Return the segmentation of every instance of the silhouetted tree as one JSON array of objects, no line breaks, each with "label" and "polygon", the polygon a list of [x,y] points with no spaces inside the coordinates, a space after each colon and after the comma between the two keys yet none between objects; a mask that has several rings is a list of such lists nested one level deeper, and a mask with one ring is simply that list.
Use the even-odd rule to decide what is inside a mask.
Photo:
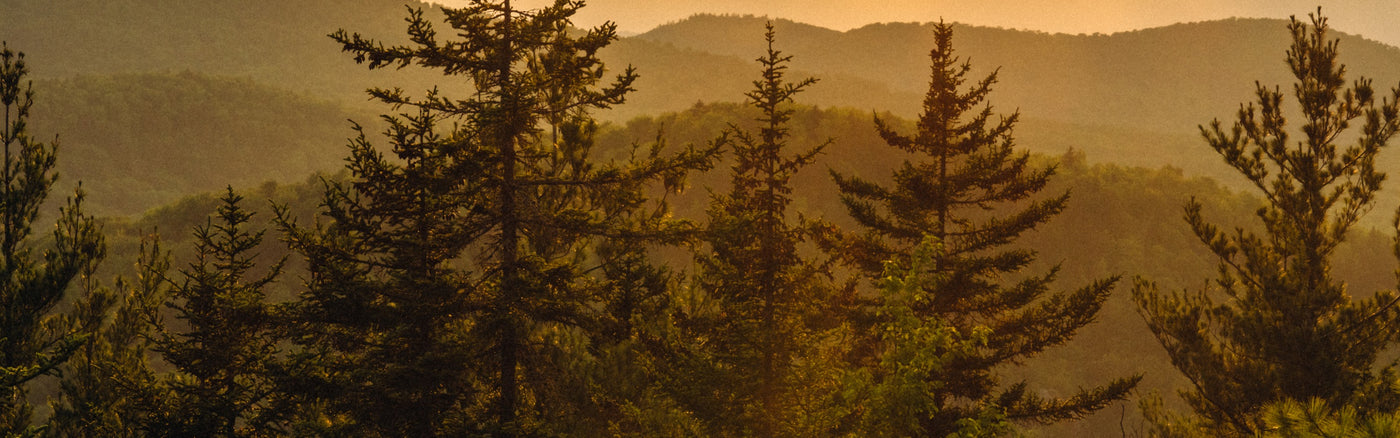
[{"label": "silhouetted tree", "polygon": [[[1256,84],[1257,104],[1242,105],[1234,125],[1226,129],[1219,119],[1200,129],[1205,139],[1229,164],[1252,182],[1268,203],[1257,213],[1263,228],[1226,231],[1204,220],[1199,202],[1187,203],[1185,218],[1195,234],[1220,260],[1219,277],[1202,289],[1161,294],[1154,283],[1139,279],[1133,291],[1140,312],[1177,367],[1194,385],[1181,393],[1196,414],[1197,425],[1215,436],[1251,436],[1264,431],[1263,407],[1274,402],[1319,400],[1333,410],[1352,404],[1362,415],[1394,411],[1400,404],[1395,381],[1396,363],[1380,366],[1380,353],[1389,346],[1400,323],[1396,294],[1387,290],[1356,301],[1331,273],[1330,257],[1362,214],[1370,208],[1385,176],[1374,168],[1376,156],[1400,126],[1400,87],[1379,102],[1367,78],[1346,84],[1344,66],[1338,62],[1338,41],[1327,39],[1328,25],[1319,12],[1308,25],[1293,18],[1288,27],[1293,38],[1286,60],[1297,81],[1293,88],[1303,117],[1302,138],[1291,140],[1286,125],[1282,91]],[[1360,118],[1361,128],[1352,145],[1341,147],[1345,132]]]},{"label": "silhouetted tree", "polygon": [[61,369],[60,391],[58,399],[51,402],[54,414],[49,418],[47,434],[62,437],[142,437],[152,418],[162,414],[160,404],[165,393],[160,390],[155,372],[151,369],[148,357],[151,353],[152,316],[168,296],[167,272],[170,258],[160,248],[158,238],[143,240],[135,267],[137,272],[134,282],[118,278],[113,289],[101,287],[90,277],[84,286],[88,293],[74,305],[78,321],[95,332],[90,342],[83,345]]},{"label": "silhouetted tree", "polygon": [[82,213],[83,194],[80,189],[59,211],[51,242],[40,245],[31,236],[33,224],[58,176],[52,171],[56,163],[56,144],[39,142],[29,135],[27,124],[33,93],[24,76],[28,73],[23,54],[11,51],[7,45],[0,45],[0,102],[4,107],[4,124],[0,128],[0,140],[4,145],[4,161],[0,170],[0,426],[7,434],[30,430],[31,407],[26,397],[26,384],[37,377],[51,374],[81,346],[88,334],[79,332],[82,327],[67,317],[53,311],[72,281],[91,269],[103,258],[105,247],[100,230],[93,218]]},{"label": "silhouetted tree", "polygon": [[1117,278],[1108,278],[1071,292],[1050,292],[1055,271],[1004,285],[1005,277],[1017,275],[1036,257],[1033,250],[1003,248],[1065,209],[1068,193],[1029,202],[1053,175],[1053,168],[1033,169],[1027,153],[1015,151],[1012,134],[1018,115],[995,119],[991,106],[983,103],[996,79],[995,72],[962,91],[970,65],[953,55],[952,26],[941,23],[935,27],[936,47],[931,51],[932,71],[930,85],[914,136],[897,133],[877,117],[876,126],[887,144],[911,155],[886,186],[860,178],[833,173],[849,213],[865,231],[825,239],[825,245],[873,278],[880,276],[888,260],[907,269],[913,249],[929,235],[943,247],[932,260],[932,273],[943,278],[926,290],[913,311],[922,318],[940,318],[959,333],[971,333],[976,326],[986,328],[986,343],[980,348],[947,359],[946,365],[928,379],[944,382],[929,395],[938,409],[922,421],[923,435],[943,436],[954,432],[960,419],[976,418],[989,408],[1001,410],[1007,420],[1049,422],[1081,417],[1123,397],[1136,385],[1138,378],[1117,379],[1064,399],[1044,399],[1022,383],[1002,384],[996,368],[1023,360],[1069,340],[1078,329],[1093,321]]},{"label": "silhouetted tree", "polygon": [[168,436],[267,436],[279,434],[283,412],[270,408],[277,393],[274,380],[279,367],[274,314],[266,299],[265,290],[281,273],[282,265],[280,261],[260,272],[255,272],[258,247],[262,243],[263,231],[250,232],[247,223],[253,215],[239,205],[243,198],[229,187],[220,199],[216,217],[194,230],[195,261],[179,272],[180,279],[172,281],[165,306],[173,312],[178,324],[169,324],[153,311],[148,313],[154,329],[152,347],[174,371],[162,377],[161,385],[164,392],[146,427],[152,433]]},{"label": "silhouetted tree", "polygon": [[621,103],[636,75],[628,68],[609,84],[596,53],[616,38],[613,24],[583,31],[572,30],[569,20],[583,2],[562,0],[539,10],[518,11],[508,2],[479,1],[462,8],[441,9],[457,40],[442,40],[420,10],[410,10],[408,45],[388,46],[341,31],[331,35],[371,69],[417,65],[470,81],[471,95],[451,99],[434,90],[417,100],[398,90],[371,89],[372,96],[396,108],[412,108],[399,116],[387,116],[392,158],[374,148],[362,133],[353,143],[349,166],[352,182],[328,186],[322,213],[329,221],[306,229],[281,216],[292,246],[308,258],[312,275],[295,313],[294,338],[307,348],[291,366],[298,377],[293,386],[317,419],[302,425],[328,433],[428,436],[485,433],[507,436],[564,432],[612,400],[580,399],[571,387],[604,384],[589,380],[602,350],[617,346],[605,343],[605,313],[617,290],[591,276],[609,261],[594,246],[604,240],[676,243],[690,228],[667,219],[664,209],[640,211],[648,202],[643,189],[655,181],[673,191],[688,170],[709,166],[714,148],[664,156],[659,144],[623,164],[601,164],[591,153],[594,124],[588,112]]},{"label": "silhouetted tree", "polygon": [[784,78],[790,58],[774,48],[775,33],[770,22],[766,31],[767,53],[757,60],[763,66],[762,77],[745,96],[759,112],[757,132],[731,127],[725,135],[734,140],[730,191],[712,197],[708,214],[710,222],[705,242],[708,250],[698,254],[697,286],[710,302],[706,311],[693,313],[687,323],[711,356],[703,371],[695,370],[695,384],[704,389],[683,397],[711,426],[711,434],[729,436],[809,436],[823,432],[814,428],[823,398],[834,392],[833,362],[819,357],[830,336],[825,318],[835,293],[825,265],[799,255],[799,247],[807,238],[788,210],[792,200],[791,179],[831,142],[793,153],[789,149],[789,128],[794,96],[816,81],[810,78],[788,83]]}]

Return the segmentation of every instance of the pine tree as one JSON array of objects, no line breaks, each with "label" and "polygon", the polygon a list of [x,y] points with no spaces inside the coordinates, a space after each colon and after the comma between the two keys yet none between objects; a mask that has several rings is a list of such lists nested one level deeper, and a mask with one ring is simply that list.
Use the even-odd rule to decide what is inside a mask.
[{"label": "pine tree", "polygon": [[0,364],[0,428],[12,434],[29,429],[32,408],[26,398],[25,384],[40,376],[51,374],[79,348],[87,337],[71,319],[53,311],[70,284],[102,259],[105,249],[100,230],[93,218],[83,214],[81,189],[60,209],[51,241],[35,258],[36,243],[31,239],[32,227],[57,177],[53,170],[56,163],[56,143],[44,144],[29,136],[27,124],[33,93],[24,76],[28,73],[23,54],[11,51],[7,45],[0,44],[0,102],[4,107],[4,125],[0,129],[0,140],[4,145],[4,161],[0,173],[0,284]]},{"label": "pine tree", "polygon": [[1311,438],[1340,437],[1375,438],[1400,436],[1400,418],[1393,412],[1374,413],[1370,415],[1359,415],[1355,407],[1347,406],[1335,410],[1322,401],[1315,399],[1307,402],[1286,401],[1269,405],[1263,410],[1264,428],[1261,437]]},{"label": "pine tree", "polygon": [[[1228,128],[1218,120],[1201,129],[1204,139],[1234,168],[1251,181],[1268,203],[1257,214],[1263,227],[1226,231],[1204,220],[1200,203],[1193,200],[1186,207],[1185,219],[1195,234],[1220,260],[1219,277],[1200,290],[1163,293],[1152,283],[1139,279],[1133,291],[1140,312],[1177,367],[1194,385],[1182,393],[1200,425],[1218,436],[1248,436],[1263,432],[1262,408],[1274,402],[1319,400],[1333,411],[1351,403],[1362,415],[1400,409],[1400,397],[1394,385],[1395,362],[1382,366],[1378,362],[1400,324],[1396,293],[1385,291],[1356,301],[1331,273],[1329,258],[1364,212],[1370,208],[1385,176],[1375,169],[1376,156],[1400,126],[1400,88],[1379,101],[1367,78],[1347,84],[1345,67],[1338,62],[1338,41],[1328,39],[1328,25],[1318,12],[1307,25],[1293,18],[1288,27],[1293,38],[1286,60],[1297,81],[1293,89],[1303,117],[1302,138],[1290,140],[1281,90],[1256,84],[1257,104],[1242,105],[1234,124]],[[1360,133],[1345,134],[1356,121],[1361,123]],[[1355,138],[1353,145],[1342,147],[1342,138]]]},{"label": "pine tree", "polygon": [[1031,167],[1027,153],[1015,151],[1012,134],[1018,115],[994,118],[991,105],[982,105],[997,77],[995,72],[962,91],[972,66],[954,56],[951,25],[939,23],[935,29],[936,47],[931,51],[932,71],[930,85],[914,136],[902,135],[877,118],[876,126],[887,143],[921,161],[907,161],[893,174],[892,185],[884,186],[860,178],[833,173],[849,213],[866,232],[825,239],[825,246],[873,278],[879,278],[887,260],[907,269],[913,249],[928,235],[944,248],[933,261],[932,271],[947,278],[923,292],[928,295],[914,311],[922,318],[940,318],[961,334],[983,325],[988,330],[986,344],[973,353],[952,358],[934,379],[947,382],[932,394],[939,409],[923,422],[924,434],[939,437],[953,432],[959,419],[976,417],[988,406],[1003,410],[1007,420],[1049,422],[1083,416],[1125,396],[1136,385],[1137,378],[1119,379],[1061,400],[1042,399],[1023,382],[1003,386],[996,367],[1019,362],[1066,341],[1080,328],[1092,321],[1117,280],[1112,277],[1071,292],[1050,292],[1054,271],[1006,285],[1000,283],[1004,277],[1018,274],[1036,257],[1033,250],[1004,248],[1019,236],[1063,211],[1068,199],[1067,193],[1040,200],[1027,201],[1043,189],[1055,169]]},{"label": "pine tree", "polygon": [[820,380],[820,373],[804,372],[801,367],[825,363],[817,357],[829,334],[820,325],[835,293],[825,265],[799,256],[799,246],[807,240],[802,228],[795,224],[788,211],[792,198],[791,178],[816,157],[829,142],[794,153],[788,150],[789,125],[794,96],[816,81],[810,78],[788,83],[784,78],[790,58],[774,48],[775,33],[770,22],[766,31],[767,53],[758,59],[763,67],[762,79],[754,81],[754,88],[745,95],[759,112],[757,133],[733,127],[726,134],[733,139],[734,159],[729,193],[713,196],[709,210],[708,250],[698,256],[697,285],[712,302],[712,311],[694,315],[689,324],[713,355],[706,374],[714,379],[695,382],[708,387],[706,396],[686,396],[712,425],[713,435],[736,436],[808,436],[818,432],[808,429],[822,390],[833,390]]},{"label": "pine tree", "polygon": [[279,275],[283,265],[280,261],[256,274],[254,260],[263,236],[263,231],[251,232],[246,227],[252,215],[239,205],[243,198],[228,187],[217,212],[218,218],[195,230],[195,261],[179,272],[181,279],[172,283],[166,305],[179,321],[179,328],[174,328],[153,312],[148,313],[154,330],[152,348],[175,370],[160,381],[165,394],[145,428],[153,434],[171,436],[266,436],[279,434],[282,413],[270,408],[276,392],[273,377],[278,367],[278,349],[274,335],[275,318],[263,292]]},{"label": "pine tree", "polygon": [[420,10],[409,10],[409,46],[388,46],[341,31],[331,35],[371,69],[417,65],[469,80],[474,93],[453,99],[432,90],[424,98],[408,98],[401,90],[370,90],[379,101],[411,111],[388,118],[392,158],[376,150],[362,133],[352,144],[350,184],[330,184],[322,209],[327,222],[303,229],[283,214],[282,221],[294,248],[307,257],[313,275],[296,311],[295,339],[307,349],[292,366],[300,370],[295,389],[321,417],[306,426],[360,434],[428,436],[476,433],[506,436],[574,432],[565,428],[591,420],[587,416],[619,401],[580,396],[573,388],[602,385],[586,373],[601,372],[609,322],[621,320],[613,303],[624,276],[615,272],[603,280],[591,276],[607,267],[608,256],[596,249],[601,240],[676,244],[688,228],[668,219],[664,209],[641,211],[652,181],[675,190],[688,170],[709,166],[715,147],[666,156],[658,144],[623,164],[601,164],[591,153],[594,125],[589,112],[621,103],[636,75],[628,68],[608,84],[596,52],[616,38],[612,23],[582,32],[569,28],[569,19],[583,3],[562,0],[540,10],[518,11],[508,2],[477,1],[466,7],[441,9],[458,40],[442,40]]},{"label": "pine tree", "polygon": [[141,437],[154,415],[161,413],[159,404],[161,393],[157,384],[157,376],[150,366],[148,356],[151,352],[152,316],[169,294],[166,276],[169,265],[169,255],[161,251],[158,238],[142,240],[134,282],[119,278],[114,289],[102,288],[89,278],[84,297],[74,305],[78,321],[95,333],[91,341],[83,345],[63,367],[59,398],[51,403],[53,413],[48,422],[47,434],[62,437]]}]

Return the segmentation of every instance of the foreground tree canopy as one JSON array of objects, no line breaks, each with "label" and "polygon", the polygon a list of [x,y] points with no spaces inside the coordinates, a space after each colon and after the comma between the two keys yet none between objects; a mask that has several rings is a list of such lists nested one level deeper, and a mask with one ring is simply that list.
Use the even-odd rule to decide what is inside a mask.
[{"label": "foreground tree canopy", "polygon": [[1003,385],[995,368],[1026,359],[1070,339],[1077,330],[1093,321],[1118,278],[1108,278],[1071,292],[1051,292],[1054,272],[1003,285],[1000,279],[1022,271],[1034,260],[1035,251],[1005,248],[1017,238],[1061,212],[1068,201],[1068,193],[1023,203],[1045,187],[1055,169],[1032,167],[1028,153],[1015,150],[1012,134],[1018,115],[997,117],[985,100],[997,78],[995,72],[964,89],[971,66],[954,55],[951,25],[936,26],[937,47],[931,52],[931,82],[914,136],[900,134],[877,118],[876,127],[889,145],[914,157],[893,173],[893,184],[886,187],[864,179],[833,173],[848,211],[865,232],[830,237],[827,246],[873,278],[883,276],[886,262],[909,269],[917,247],[928,237],[940,247],[925,266],[935,278],[905,303],[919,320],[945,322],[964,337],[978,332],[983,345],[951,354],[923,379],[941,382],[932,390],[930,412],[916,412],[919,436],[945,436],[956,432],[963,419],[980,417],[989,410],[1010,419],[1049,422],[1077,418],[1125,397],[1141,377],[1118,379],[1062,400],[1041,398],[1023,382]]},{"label": "foreground tree canopy", "polygon": [[[1187,203],[1185,218],[1198,238],[1220,259],[1219,277],[1201,290],[1163,293],[1150,281],[1138,280],[1132,293],[1146,322],[1168,352],[1174,364],[1194,385],[1182,393],[1196,416],[1179,422],[1167,415],[1155,419],[1159,428],[1175,434],[1198,428],[1213,436],[1253,436],[1266,430],[1264,408],[1274,403],[1319,401],[1329,409],[1352,409],[1365,415],[1395,411],[1400,405],[1395,362],[1382,362],[1382,352],[1392,346],[1400,321],[1396,293],[1384,290],[1357,299],[1332,275],[1331,257],[1362,214],[1371,208],[1385,175],[1374,169],[1377,155],[1400,127],[1400,87],[1392,89],[1390,97],[1378,96],[1367,78],[1346,83],[1346,68],[1338,62],[1338,43],[1328,36],[1327,20],[1312,14],[1310,24],[1294,19],[1289,26],[1293,41],[1286,58],[1296,80],[1292,92],[1303,114],[1302,137],[1292,141],[1285,119],[1284,94],[1276,87],[1257,86],[1258,102],[1242,105],[1235,122],[1228,129],[1218,120],[1200,129],[1206,141],[1232,166],[1253,183],[1269,203],[1257,213],[1263,228],[1223,229],[1204,220],[1199,202]],[[1351,145],[1342,146],[1346,131],[1358,120],[1360,131]]]},{"label": "foreground tree canopy", "polygon": [[[1039,253],[1025,240],[1067,209],[1070,194],[1050,188],[1058,167],[1038,162],[1015,144],[1018,114],[1000,115],[987,103],[998,74],[972,79],[970,63],[955,56],[952,25],[936,25],[927,95],[912,130],[881,116],[870,126],[902,161],[887,177],[830,171],[847,216],[818,217],[803,204],[809,197],[795,181],[837,140],[796,136],[801,94],[819,82],[788,77],[790,62],[771,23],[742,121],[704,132],[697,144],[634,141],[630,148],[599,146],[595,112],[624,104],[638,73],[603,65],[597,55],[617,38],[613,24],[579,30],[570,23],[584,2],[560,0],[540,9],[518,10],[508,1],[476,0],[438,15],[408,8],[406,42],[394,44],[342,30],[329,35],[369,70],[421,69],[441,74],[442,89],[371,88],[368,94],[385,106],[383,143],[354,123],[343,176],[321,178],[317,208],[273,204],[269,236],[260,214],[230,187],[192,231],[190,247],[167,253],[152,229],[144,235],[133,271],[104,286],[95,273],[105,249],[97,221],[81,212],[81,192],[58,212],[52,239],[29,236],[53,184],[55,148],[28,135],[29,92],[22,55],[0,49],[0,93],[5,109],[0,266],[8,279],[0,290],[1,428],[15,436],[873,436],[984,437],[1016,435],[1022,427],[1078,420],[1130,396],[1141,375],[1075,383],[1079,390],[1054,397],[1008,371],[1068,342],[1097,318],[1118,282],[1110,272],[1063,292],[1054,288],[1059,266],[1032,273]],[[1365,78],[1349,84],[1320,14],[1308,24],[1292,21],[1289,60],[1304,121],[1301,140],[1289,140],[1280,90],[1261,87],[1230,128],[1218,121],[1201,129],[1208,143],[1262,192],[1261,226],[1224,231],[1204,219],[1201,202],[1187,204],[1187,224],[1220,262],[1220,276],[1205,289],[1165,294],[1141,278],[1132,289],[1140,313],[1192,387],[1182,393],[1193,412],[1176,415],[1144,402],[1151,433],[1166,436],[1263,436],[1393,434],[1400,401],[1395,363],[1382,361],[1400,329],[1400,297],[1388,290],[1354,301],[1329,262],[1384,182],[1375,158],[1400,127],[1400,87],[1380,98]],[[719,167],[729,185],[702,198],[686,193],[688,176]],[[35,415],[29,390],[51,383],[50,415]],[[670,207],[677,198],[705,203],[702,217],[684,218]]]},{"label": "foreground tree canopy", "polygon": [[34,93],[25,77],[28,71],[23,55],[4,45],[0,47],[0,102],[4,107],[4,124],[0,128],[0,140],[4,146],[4,161],[0,170],[0,278],[0,364],[0,426],[10,431],[23,431],[30,428],[32,409],[27,398],[26,384],[41,376],[52,375],[89,337],[92,328],[54,310],[72,283],[88,276],[105,254],[104,242],[95,220],[82,212],[83,193],[79,191],[60,211],[50,242],[40,244],[33,234],[33,227],[57,178],[53,170],[56,164],[56,144],[41,142],[29,133],[27,122]]},{"label": "foreground tree canopy", "polygon": [[[675,243],[684,240],[691,226],[666,218],[665,209],[643,196],[648,185],[677,185],[688,170],[708,168],[716,148],[690,149],[668,156],[658,144],[622,164],[602,163],[592,156],[592,111],[621,103],[636,75],[628,69],[609,83],[595,53],[616,38],[613,25],[573,33],[568,20],[583,3],[562,1],[538,11],[518,12],[507,2],[479,2],[461,9],[445,8],[446,22],[462,40],[443,40],[419,10],[410,11],[408,46],[388,46],[342,31],[331,36],[372,69],[416,65],[467,81],[475,93],[453,98],[431,89],[423,98],[411,98],[400,90],[372,89],[369,94],[394,108],[409,108],[408,114],[387,117],[393,157],[384,156],[363,134],[352,144],[351,181],[328,188],[322,214],[331,221],[306,228],[285,215],[279,219],[293,247],[306,258],[313,276],[292,314],[294,341],[302,348],[294,376],[304,401],[332,420],[325,431],[420,436],[484,433],[502,435],[560,434],[578,428],[622,427],[620,413],[648,387],[628,388],[638,393],[610,394],[596,376],[644,374],[624,357],[648,354],[636,341],[647,334],[633,324],[651,303],[652,290],[630,282],[644,272],[612,272],[599,278],[588,273],[621,267],[613,263],[633,253],[632,245]],[[646,263],[631,263],[629,270],[650,270]]]}]

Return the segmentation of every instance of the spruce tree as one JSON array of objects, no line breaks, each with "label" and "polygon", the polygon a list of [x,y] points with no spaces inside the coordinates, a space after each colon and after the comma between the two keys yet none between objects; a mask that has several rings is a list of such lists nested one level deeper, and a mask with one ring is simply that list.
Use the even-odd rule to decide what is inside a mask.
[{"label": "spruce tree", "polygon": [[518,11],[508,2],[476,1],[465,7],[441,9],[457,40],[442,40],[420,10],[409,10],[409,45],[389,46],[342,31],[331,35],[371,69],[417,65],[468,81],[472,94],[450,98],[434,90],[414,99],[399,90],[373,89],[370,94],[404,113],[385,117],[392,148],[387,155],[373,147],[363,132],[352,144],[349,184],[329,184],[322,211],[326,221],[304,228],[281,214],[290,243],[308,260],[312,274],[294,314],[293,337],[305,349],[293,364],[292,386],[317,418],[302,425],[319,433],[426,436],[476,434],[506,436],[576,432],[572,425],[586,423],[592,414],[627,415],[637,401],[578,396],[577,387],[606,385],[594,379],[619,335],[617,321],[635,318],[610,300],[633,295],[618,292],[626,275],[605,272],[611,259],[597,247],[602,241],[672,243],[683,239],[687,227],[667,219],[664,209],[643,211],[650,182],[675,190],[688,170],[709,166],[714,148],[668,155],[659,146],[635,152],[627,163],[601,163],[591,151],[595,126],[589,112],[621,103],[636,75],[628,68],[609,84],[596,53],[616,38],[613,24],[579,32],[568,22],[583,2],[561,0],[539,10]]},{"label": "spruce tree", "polygon": [[[1152,282],[1138,280],[1133,292],[1140,312],[1177,367],[1193,384],[1181,393],[1195,414],[1195,424],[1215,436],[1249,436],[1263,432],[1262,407],[1275,402],[1320,400],[1330,411],[1351,404],[1363,415],[1394,411],[1400,404],[1394,380],[1396,363],[1381,364],[1381,353],[1389,347],[1400,322],[1396,293],[1385,291],[1355,299],[1346,289],[1346,285],[1332,276],[1329,258],[1372,203],[1385,175],[1375,169],[1376,156],[1400,127],[1400,88],[1379,99],[1367,78],[1346,83],[1346,69],[1338,60],[1338,40],[1328,38],[1328,25],[1318,11],[1309,24],[1292,19],[1288,26],[1292,39],[1286,61],[1297,81],[1292,90],[1302,117],[1301,137],[1289,137],[1283,91],[1256,83],[1257,103],[1242,105],[1232,126],[1215,121],[1200,130],[1208,144],[1256,187],[1267,203],[1257,214],[1260,227],[1240,227],[1228,231],[1206,221],[1198,201],[1187,203],[1184,217],[1194,233],[1220,260],[1219,277],[1202,289],[1163,293]],[[1358,123],[1361,131],[1348,134],[1347,129]]]},{"label": "spruce tree", "polygon": [[301,351],[291,354],[287,390],[303,406],[293,427],[299,434],[385,436],[398,433],[426,436],[446,435],[450,422],[467,423],[452,411],[465,410],[487,383],[475,379],[471,367],[475,359],[462,332],[467,329],[471,279],[450,263],[466,248],[471,236],[450,219],[459,211],[471,213],[459,203],[458,183],[445,173],[446,145],[430,132],[436,120],[424,115],[409,122],[393,119],[393,153],[405,158],[403,166],[380,154],[361,132],[352,144],[349,183],[328,182],[321,213],[327,220],[306,228],[297,225],[282,208],[278,219],[291,247],[305,257],[310,273],[301,296],[290,312],[289,336]]},{"label": "spruce tree", "polygon": [[56,143],[44,144],[29,135],[27,123],[34,93],[23,77],[28,73],[23,54],[11,51],[7,45],[0,44],[0,102],[4,107],[4,119],[0,131],[0,140],[4,145],[4,161],[0,170],[0,363],[0,429],[12,434],[29,429],[32,408],[26,398],[26,384],[39,376],[51,374],[79,348],[87,337],[71,319],[53,311],[72,282],[102,259],[105,249],[100,230],[93,218],[82,213],[83,194],[80,189],[59,211],[51,243],[38,245],[32,235],[33,225],[57,177],[53,170],[56,163]]},{"label": "spruce tree", "polygon": [[278,367],[278,349],[274,335],[274,313],[266,301],[265,290],[280,274],[283,265],[280,261],[258,273],[254,260],[263,236],[263,231],[250,232],[247,228],[252,215],[239,205],[243,198],[229,187],[221,198],[216,218],[195,229],[195,261],[179,272],[180,279],[172,282],[165,306],[172,311],[179,324],[169,324],[152,309],[147,314],[154,329],[152,347],[174,370],[160,381],[164,395],[145,428],[154,434],[169,436],[270,436],[280,432],[282,413],[270,408],[276,393],[273,377]]},{"label": "spruce tree", "polygon": [[1064,342],[1093,319],[1110,293],[1117,278],[1107,278],[1070,292],[1051,292],[1054,271],[1004,285],[1007,276],[1018,276],[1036,257],[1033,250],[1005,248],[1019,236],[1063,211],[1068,199],[1067,193],[1031,201],[1045,186],[1055,169],[1032,167],[1027,153],[1016,151],[1012,134],[1018,115],[995,117],[991,105],[983,104],[997,78],[996,72],[962,90],[972,66],[954,56],[951,25],[941,23],[935,26],[936,47],[931,51],[932,74],[915,135],[900,134],[877,117],[877,130],[889,145],[911,156],[892,176],[892,185],[882,185],[862,178],[832,173],[849,213],[864,231],[825,239],[825,245],[872,278],[879,278],[887,260],[908,269],[913,250],[929,235],[942,246],[930,268],[944,279],[925,291],[914,311],[921,318],[940,318],[960,333],[971,333],[976,326],[987,329],[986,345],[970,353],[951,358],[934,379],[947,383],[930,394],[939,410],[921,422],[925,434],[938,437],[954,432],[959,419],[976,417],[989,406],[1003,411],[1007,420],[1049,422],[1083,416],[1125,396],[1136,385],[1137,378],[1118,379],[1064,399],[1044,399],[1023,382],[1004,384],[997,372],[999,366],[1017,363]]},{"label": "spruce tree", "polygon": [[733,127],[725,134],[732,139],[733,157],[730,191],[713,197],[709,210],[708,250],[698,255],[697,285],[711,302],[710,312],[697,312],[687,323],[713,355],[707,371],[697,373],[713,380],[698,379],[696,384],[707,387],[704,395],[685,396],[711,425],[714,436],[808,436],[821,432],[810,429],[824,391],[833,390],[823,384],[821,372],[800,369],[830,363],[818,357],[829,333],[820,325],[835,293],[824,265],[799,255],[799,246],[806,241],[805,233],[789,212],[793,194],[790,178],[816,158],[829,142],[795,152],[790,151],[788,123],[793,112],[793,97],[816,81],[810,78],[790,82],[784,79],[790,58],[774,48],[775,33],[770,22],[766,33],[767,53],[757,60],[763,66],[762,77],[746,95],[749,103],[759,111],[755,132]]}]

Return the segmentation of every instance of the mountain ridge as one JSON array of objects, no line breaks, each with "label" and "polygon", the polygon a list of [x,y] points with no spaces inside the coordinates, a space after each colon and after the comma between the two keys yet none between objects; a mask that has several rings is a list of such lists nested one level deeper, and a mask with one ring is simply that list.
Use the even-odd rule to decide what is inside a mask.
[{"label": "mountain ridge", "polygon": [[[953,40],[959,54],[973,63],[972,79],[996,70],[1000,76],[989,99],[998,114],[1021,113],[1024,144],[1045,153],[1059,153],[1069,148],[1087,152],[1089,159],[1149,167],[1173,165],[1191,174],[1217,177],[1230,184],[1232,173],[1200,143],[1196,127],[1216,119],[1229,120],[1242,102],[1252,101],[1255,80],[1265,84],[1291,83],[1283,58],[1288,36],[1281,20],[1237,19],[1188,23],[1106,35],[1074,35],[959,25]],[[438,85],[449,93],[463,90],[466,83],[416,68],[369,71],[344,54],[325,34],[339,29],[392,43],[403,40],[405,7],[425,7],[430,17],[435,13],[428,3],[380,0],[279,2],[272,0],[221,2],[209,0],[74,0],[60,8],[45,0],[5,0],[8,14],[0,14],[0,37],[28,55],[36,78],[44,80],[132,73],[178,74],[185,71],[220,77],[250,78],[255,83],[340,103],[359,115],[386,111],[366,98],[364,87],[399,87],[414,95]],[[763,17],[701,15],[617,41],[600,54],[615,72],[630,64],[642,75],[627,103],[597,114],[601,120],[622,124],[635,117],[683,111],[701,102],[741,102],[759,68],[753,60],[762,53]],[[813,76],[822,80],[803,95],[801,104],[911,117],[918,113],[927,83],[927,54],[933,45],[927,23],[878,23],[843,31],[778,19],[778,49],[793,57],[791,77]],[[1400,49],[1340,33],[1342,57],[1352,72],[1376,77],[1375,85],[1382,90],[1400,82]],[[340,137],[318,136],[340,148],[348,129]]]},{"label": "mountain ridge", "polygon": [[[1000,76],[992,101],[1005,108],[1019,108],[1026,116],[1130,126],[1159,131],[1177,131],[1232,115],[1238,103],[1251,100],[1254,80],[1267,85],[1292,82],[1282,58],[1289,40],[1284,20],[1234,19],[1187,23],[1113,34],[1083,35],[1053,34],[964,25],[955,25],[954,45],[964,60],[972,59],[972,78],[998,71]],[[933,47],[930,23],[877,23],[843,32],[776,19],[780,48],[794,56],[793,70],[841,74],[885,84],[894,91],[920,94],[926,87],[928,51]],[[701,15],[663,26],[635,37],[708,53],[740,57],[760,51],[763,18]],[[1333,32],[1341,41],[1342,58],[1351,72],[1373,78],[1377,87],[1385,89],[1400,83],[1400,49],[1340,32]],[[912,116],[898,109],[908,105],[890,105],[897,114]]]}]

